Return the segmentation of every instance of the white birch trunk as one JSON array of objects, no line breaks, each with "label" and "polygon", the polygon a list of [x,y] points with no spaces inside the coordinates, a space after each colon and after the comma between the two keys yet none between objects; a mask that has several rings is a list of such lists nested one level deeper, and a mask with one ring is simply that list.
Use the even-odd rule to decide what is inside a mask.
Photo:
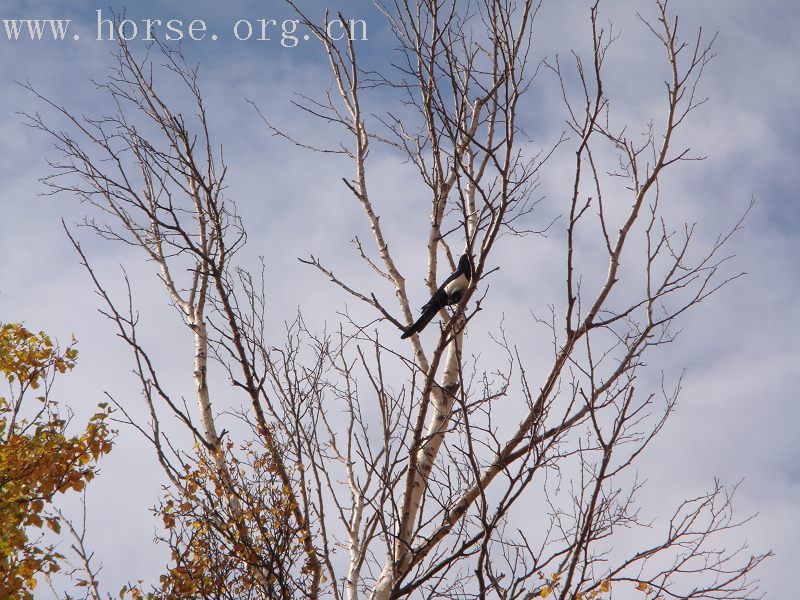
[{"label": "white birch trunk", "polygon": [[463,329],[454,336],[449,346],[441,382],[431,393],[432,405],[432,413],[426,428],[425,437],[426,441],[420,449],[417,456],[417,471],[413,480],[408,514],[401,516],[401,520],[405,525],[399,533],[394,545],[393,555],[387,557],[380,575],[371,593],[371,600],[388,600],[398,574],[395,570],[395,564],[401,573],[407,566],[410,560],[409,549],[413,540],[414,526],[431,471],[442,444],[449,422],[456,391],[459,384],[459,367]]},{"label": "white birch trunk", "polygon": [[[194,377],[198,406],[206,442],[212,447],[217,448],[219,440],[214,419],[207,383],[207,362],[208,342],[206,326],[202,318],[192,318],[190,323],[194,334],[195,351],[194,362]],[[215,463],[217,467],[221,467],[221,457],[218,458],[219,452],[215,452]]]}]

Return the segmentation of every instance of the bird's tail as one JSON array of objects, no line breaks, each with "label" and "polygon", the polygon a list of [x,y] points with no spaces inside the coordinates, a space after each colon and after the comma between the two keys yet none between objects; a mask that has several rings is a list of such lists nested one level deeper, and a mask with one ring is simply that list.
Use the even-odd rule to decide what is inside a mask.
[{"label": "bird's tail", "polygon": [[437,306],[428,306],[422,313],[415,323],[408,328],[401,336],[401,339],[405,339],[416,333],[418,333],[422,331],[434,317],[441,307]]}]

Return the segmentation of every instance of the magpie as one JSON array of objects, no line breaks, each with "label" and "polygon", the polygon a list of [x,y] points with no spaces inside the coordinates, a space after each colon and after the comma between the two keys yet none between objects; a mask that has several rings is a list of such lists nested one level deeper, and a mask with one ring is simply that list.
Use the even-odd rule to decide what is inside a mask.
[{"label": "magpie", "polygon": [[472,266],[470,257],[465,254],[460,257],[457,269],[444,281],[432,297],[422,308],[422,313],[416,322],[405,330],[401,336],[402,340],[423,330],[436,314],[445,306],[458,304],[472,277]]}]

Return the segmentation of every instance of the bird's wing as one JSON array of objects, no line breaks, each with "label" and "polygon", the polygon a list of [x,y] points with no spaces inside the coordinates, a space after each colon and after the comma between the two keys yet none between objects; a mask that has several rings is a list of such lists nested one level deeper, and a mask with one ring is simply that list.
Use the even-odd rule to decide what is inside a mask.
[{"label": "bird's wing", "polygon": [[439,303],[443,305],[442,295],[446,295],[445,288],[448,284],[456,279],[463,274],[462,268],[457,268],[454,272],[449,275],[441,284],[430,300],[423,306],[421,310],[424,311],[431,306],[434,300],[438,300]]},{"label": "bird's wing", "polygon": [[443,290],[447,284],[451,282],[456,279],[463,274],[462,269],[458,268],[440,285],[439,290]]},{"label": "bird's wing", "polygon": [[437,306],[436,310],[439,310],[445,304],[446,294],[443,287],[447,284],[443,284],[429,300],[426,304],[422,306],[421,311],[424,312],[430,308],[435,305]]}]

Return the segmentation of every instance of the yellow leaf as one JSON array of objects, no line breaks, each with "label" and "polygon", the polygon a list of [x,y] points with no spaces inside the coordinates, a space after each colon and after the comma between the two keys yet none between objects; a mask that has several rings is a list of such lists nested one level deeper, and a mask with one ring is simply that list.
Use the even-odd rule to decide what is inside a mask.
[{"label": "yellow leaf", "polygon": [[543,586],[540,591],[539,594],[540,597],[545,598],[549,596],[551,594],[552,590],[549,586]]},{"label": "yellow leaf", "polygon": [[636,589],[640,591],[647,592],[650,590],[650,586],[645,582],[639,582],[636,587]]},{"label": "yellow leaf", "polygon": [[603,580],[600,585],[600,590],[603,592],[608,592],[610,589],[610,584],[609,580]]},{"label": "yellow leaf", "polygon": [[36,514],[34,514],[28,517],[28,524],[35,527],[42,527],[43,523],[43,520]]}]

